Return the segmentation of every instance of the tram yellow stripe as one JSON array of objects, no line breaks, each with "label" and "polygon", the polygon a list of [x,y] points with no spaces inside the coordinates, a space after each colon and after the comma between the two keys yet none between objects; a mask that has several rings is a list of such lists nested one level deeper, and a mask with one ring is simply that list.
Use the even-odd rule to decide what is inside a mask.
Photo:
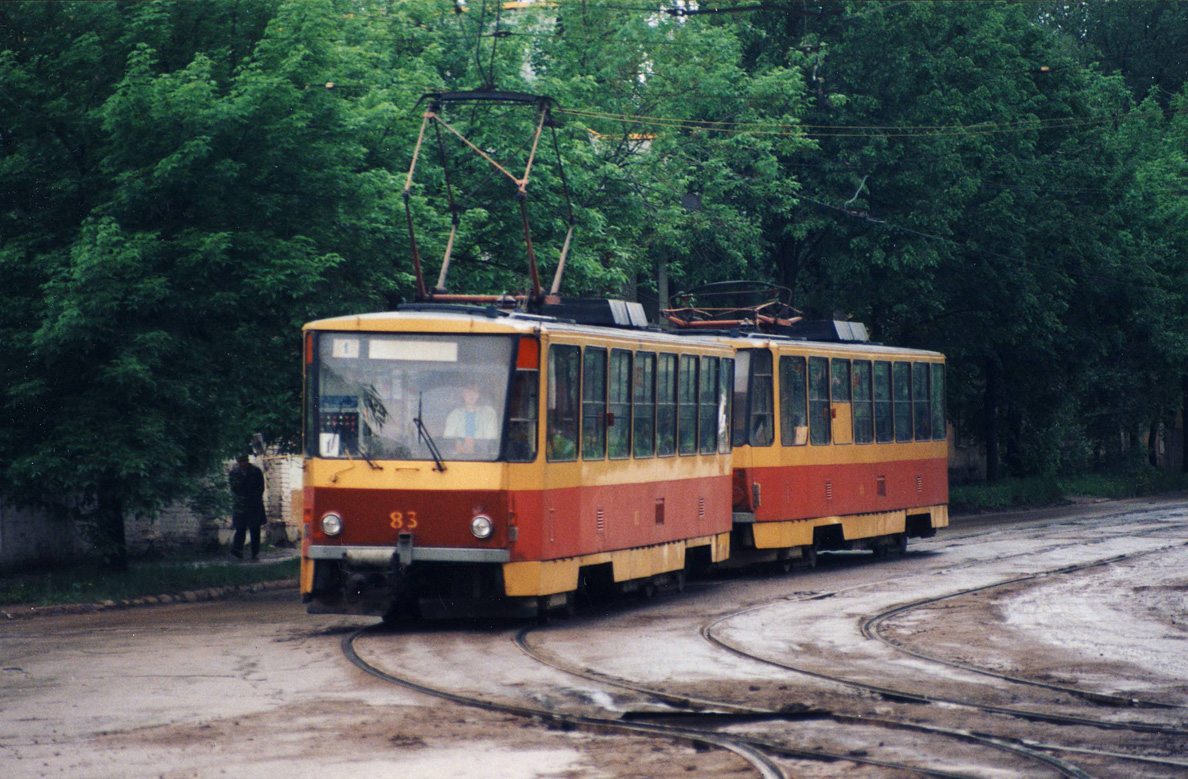
[{"label": "tram yellow stripe", "polygon": [[517,562],[502,565],[506,596],[517,597],[549,595],[576,590],[581,567],[612,563],[614,581],[622,582],[680,570],[685,566],[685,550],[705,546],[711,547],[711,560],[717,563],[729,557],[729,533],[724,533],[647,547],[599,553],[557,560]]},{"label": "tram yellow stripe", "polygon": [[812,519],[753,523],[752,528],[755,549],[786,548],[813,544],[813,531],[816,526],[841,525],[844,539],[851,540],[903,533],[906,529],[906,518],[908,514],[915,515],[929,514],[932,528],[948,527],[948,508],[944,505],[858,515],[818,517]]}]

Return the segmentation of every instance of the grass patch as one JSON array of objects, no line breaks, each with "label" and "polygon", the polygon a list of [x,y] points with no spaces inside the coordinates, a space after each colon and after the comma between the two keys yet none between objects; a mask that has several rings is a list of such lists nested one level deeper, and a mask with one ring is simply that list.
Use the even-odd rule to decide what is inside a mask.
[{"label": "grass patch", "polygon": [[1188,474],[1178,473],[1155,469],[1143,469],[1108,473],[1085,474],[1063,477],[1045,477],[1004,479],[993,484],[967,485],[950,489],[950,507],[954,512],[967,511],[986,511],[1055,505],[1066,501],[1071,497],[1107,498],[1116,499],[1188,490]]},{"label": "grass patch", "polygon": [[1000,510],[1013,507],[1054,505],[1065,501],[1065,495],[1056,479],[1044,478],[1030,478],[1026,479],[1010,478],[990,484],[980,484],[955,487],[950,490],[950,507],[952,511],[979,511]]},{"label": "grass patch", "polygon": [[0,604],[27,603],[41,605],[61,603],[91,603],[109,600],[117,601],[161,594],[174,594],[190,590],[252,584],[298,576],[299,561],[295,558],[276,563],[247,564],[207,558],[199,561],[157,561],[133,563],[129,571],[120,573],[105,570],[95,563],[85,563],[31,573],[13,574],[0,577]]}]

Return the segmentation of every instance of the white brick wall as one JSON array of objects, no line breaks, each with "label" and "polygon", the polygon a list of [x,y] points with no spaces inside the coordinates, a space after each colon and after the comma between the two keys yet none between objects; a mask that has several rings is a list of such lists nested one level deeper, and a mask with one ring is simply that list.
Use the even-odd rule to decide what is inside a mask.
[{"label": "white brick wall", "polygon": [[62,519],[55,519],[40,511],[17,508],[0,504],[0,569],[46,560],[67,560],[77,555],[86,545],[69,521]]}]

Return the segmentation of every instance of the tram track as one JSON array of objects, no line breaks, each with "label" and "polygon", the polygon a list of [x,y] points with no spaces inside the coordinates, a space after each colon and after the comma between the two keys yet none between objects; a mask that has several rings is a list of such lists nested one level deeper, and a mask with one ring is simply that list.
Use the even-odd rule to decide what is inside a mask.
[{"label": "tram track", "polygon": [[[748,763],[760,777],[787,779],[787,774],[771,755],[793,760],[833,763],[841,762],[900,771],[937,779],[972,779],[973,775],[847,753],[793,747],[770,739],[736,734],[724,734],[707,727],[690,727],[644,721],[657,713],[610,718],[566,713],[462,694],[431,686],[387,671],[363,658],[354,647],[356,640],[379,629],[372,625],[354,632],[342,639],[342,651],[349,661],[359,669],[383,681],[413,691],[457,704],[538,721],[549,727],[580,729],[595,733],[616,733],[649,736],[729,751]],[[624,689],[631,689],[675,706],[703,704],[730,708],[735,713],[766,719],[801,719],[800,713],[779,712],[712,701],[682,698],[598,674],[582,674],[535,654],[528,647],[527,655],[538,662],[570,674]],[[949,737],[1014,754],[1019,757],[1046,765],[1066,779],[1093,779],[1090,775],[1070,763],[1026,747],[974,734],[924,726],[910,729],[926,734]],[[840,724],[880,725],[867,719],[830,714]],[[519,646],[522,636],[533,628],[525,628],[512,638]],[[909,730],[901,723],[887,723],[886,728]]]},{"label": "tram track", "polygon": [[[633,734],[725,750],[745,761],[760,777],[786,776],[776,758],[860,765],[946,779],[968,778],[970,774],[841,751],[807,750],[759,735],[720,732],[719,728],[771,721],[789,723],[828,719],[832,723],[912,732],[925,737],[950,739],[1012,754],[1018,759],[1045,766],[1060,776],[1093,779],[1084,769],[1068,760],[1078,755],[1113,761],[1129,761],[1169,769],[1184,769],[1188,762],[1114,750],[1081,747],[989,733],[983,728],[962,729],[890,718],[847,713],[826,708],[768,707],[670,692],[613,675],[568,663],[532,644],[528,637],[543,628],[529,625],[512,636],[515,647],[536,662],[563,673],[608,687],[626,690],[664,704],[670,711],[627,711],[612,717],[572,714],[456,693],[396,675],[365,661],[354,649],[354,641],[373,630],[367,627],[343,639],[343,652],[356,667],[389,683],[455,703],[535,720],[549,727],[581,729],[591,732]],[[1123,722],[986,704],[949,696],[938,696],[881,686],[798,667],[752,653],[713,633],[716,628],[731,619],[773,605],[769,602],[733,612],[701,626],[699,635],[710,644],[748,660],[871,693],[892,703],[923,703],[962,707],[987,714],[1061,725],[1073,725],[1178,737],[1188,736],[1188,730],[1145,723]],[[862,634],[900,651],[906,650],[876,635],[880,626],[897,614],[956,597],[1107,565],[1180,547],[1176,544],[1034,573],[892,607],[862,620]],[[1142,531],[1079,540],[1066,546],[1082,546],[1124,537],[1155,534],[1176,529],[1163,525]],[[1082,700],[1103,705],[1135,705],[1127,698],[1094,695],[1080,691]],[[864,585],[780,600],[806,601],[827,598],[871,586]],[[991,560],[970,561],[961,567],[991,564],[1022,555],[1000,555]],[[1053,551],[1063,544],[1027,553],[1031,556]],[[987,675],[1009,683],[1020,681],[992,673]],[[1150,708],[1186,708],[1172,704]],[[1058,685],[1052,691],[1072,694]]]},{"label": "tram track", "polygon": [[[673,694],[623,678],[565,664],[530,645],[526,636],[541,628],[529,627],[520,630],[513,639],[519,649],[533,659],[558,671],[591,681],[632,691],[663,702],[678,709],[669,716],[686,717],[701,715],[707,719],[748,721],[763,720],[780,721],[829,720],[841,725],[861,725],[908,731],[954,739],[1007,752],[1051,767],[1062,776],[1088,779],[1089,775],[1074,765],[1048,756],[1029,747],[965,731],[898,721],[851,715],[823,709],[780,710],[694,696]],[[745,743],[801,760],[832,762],[848,762],[874,767],[891,768],[931,777],[966,777],[970,775],[950,772],[904,763],[860,757],[849,753],[830,752],[822,749],[796,749],[767,740],[748,738]],[[635,720],[662,715],[647,712],[636,715]]]},{"label": "tram track", "polygon": [[[715,634],[715,628],[741,615],[766,608],[772,604],[760,604],[719,618],[701,627],[701,635],[707,642],[741,658],[813,678],[864,691],[890,701],[926,704],[942,704],[981,711],[985,713],[1054,724],[1092,727],[1110,730],[1184,737],[1188,737],[1188,728],[1174,727],[1150,723],[1108,720],[995,705],[947,696],[940,696],[877,685],[835,674],[830,674],[756,654]],[[968,592],[985,591],[1025,581],[1036,581],[1050,576],[1098,567],[1178,548],[1184,543],[1110,557],[1073,566],[1064,566],[973,588],[967,588]],[[1091,695],[1079,690],[1081,699],[1100,704],[1111,698],[1129,703],[1130,699],[1117,696]],[[964,591],[905,605],[922,605],[929,600],[938,600],[968,593]],[[985,674],[1006,681],[1015,681],[1004,676],[991,673]],[[1169,705],[1163,708],[1182,709],[1186,707]],[[1063,694],[1069,690],[1059,689]]]},{"label": "tram track", "polygon": [[639,722],[627,722],[617,719],[562,713],[455,693],[434,687],[390,673],[367,661],[359,655],[354,646],[356,639],[377,629],[372,625],[354,632],[344,638],[341,645],[344,654],[353,665],[372,676],[403,688],[446,701],[487,711],[536,720],[550,725],[581,729],[597,733],[610,732],[652,736],[720,749],[733,753],[754,768],[756,773],[764,779],[787,779],[787,775],[780,766],[760,749],[744,740],[725,737],[708,731]]},{"label": "tram track", "polygon": [[[539,628],[531,627],[520,630],[514,639],[519,649],[538,661],[559,671],[595,682],[627,689],[663,702],[680,710],[672,716],[747,720],[762,718],[790,721],[828,719],[841,724],[873,725],[942,735],[1007,750],[1047,763],[1045,752],[1087,755],[1102,759],[1130,761],[1167,768],[1184,769],[1188,762],[1173,759],[991,735],[892,719],[850,715],[830,710],[800,710],[776,709],[669,692],[616,676],[562,662],[530,644],[527,637]],[[950,697],[935,696],[873,685],[782,663],[750,653],[713,635],[713,627],[737,616],[772,604],[768,603],[728,614],[702,627],[701,633],[708,642],[741,657],[831,682],[861,689],[893,702],[941,704],[971,708],[983,713],[1066,726],[1071,725],[1176,737],[1188,736],[1188,729],[1148,723],[1116,721],[992,705]],[[1108,565],[1180,547],[1180,543],[1072,565],[1063,566],[895,607],[863,620],[862,627],[865,636],[884,620],[902,611],[968,594]],[[1115,706],[1121,705],[1180,710],[1183,706],[1107,695],[1040,683],[1055,692],[1072,694],[1091,703]],[[1079,541],[1074,545],[1101,542],[1116,538],[1163,533],[1176,528],[1163,525],[1148,530]],[[1064,776],[1084,775],[1080,768],[1058,759],[1056,767]],[[828,593],[816,593],[796,600],[818,600],[860,587]],[[1009,682],[1028,681],[992,673],[987,675]],[[851,759],[848,755],[830,754],[827,759]],[[979,561],[973,565],[1002,561],[1001,556],[991,561]],[[918,770],[913,766],[899,766],[907,770]]]},{"label": "tram track", "polygon": [[952,593],[899,605],[864,619],[860,625],[862,636],[878,641],[897,651],[930,662],[1011,683],[1041,688],[1080,698],[1095,704],[1139,708],[1187,710],[1185,705],[1100,693],[998,672],[978,666],[949,659],[911,647],[884,634],[880,628],[887,620],[930,605],[1014,585],[1036,581],[1052,576],[1075,573],[1136,558],[1143,555],[1167,550],[1173,546],[1147,552],[1120,556],[1090,563],[1022,576],[996,583],[963,589]]}]

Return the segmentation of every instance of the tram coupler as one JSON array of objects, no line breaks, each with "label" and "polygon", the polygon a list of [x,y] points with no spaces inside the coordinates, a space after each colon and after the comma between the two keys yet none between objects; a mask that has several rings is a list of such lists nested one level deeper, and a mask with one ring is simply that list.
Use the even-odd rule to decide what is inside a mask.
[{"label": "tram coupler", "polygon": [[406,532],[398,534],[397,547],[393,559],[393,568],[400,567],[407,567],[411,565],[413,560],[413,534]]}]

